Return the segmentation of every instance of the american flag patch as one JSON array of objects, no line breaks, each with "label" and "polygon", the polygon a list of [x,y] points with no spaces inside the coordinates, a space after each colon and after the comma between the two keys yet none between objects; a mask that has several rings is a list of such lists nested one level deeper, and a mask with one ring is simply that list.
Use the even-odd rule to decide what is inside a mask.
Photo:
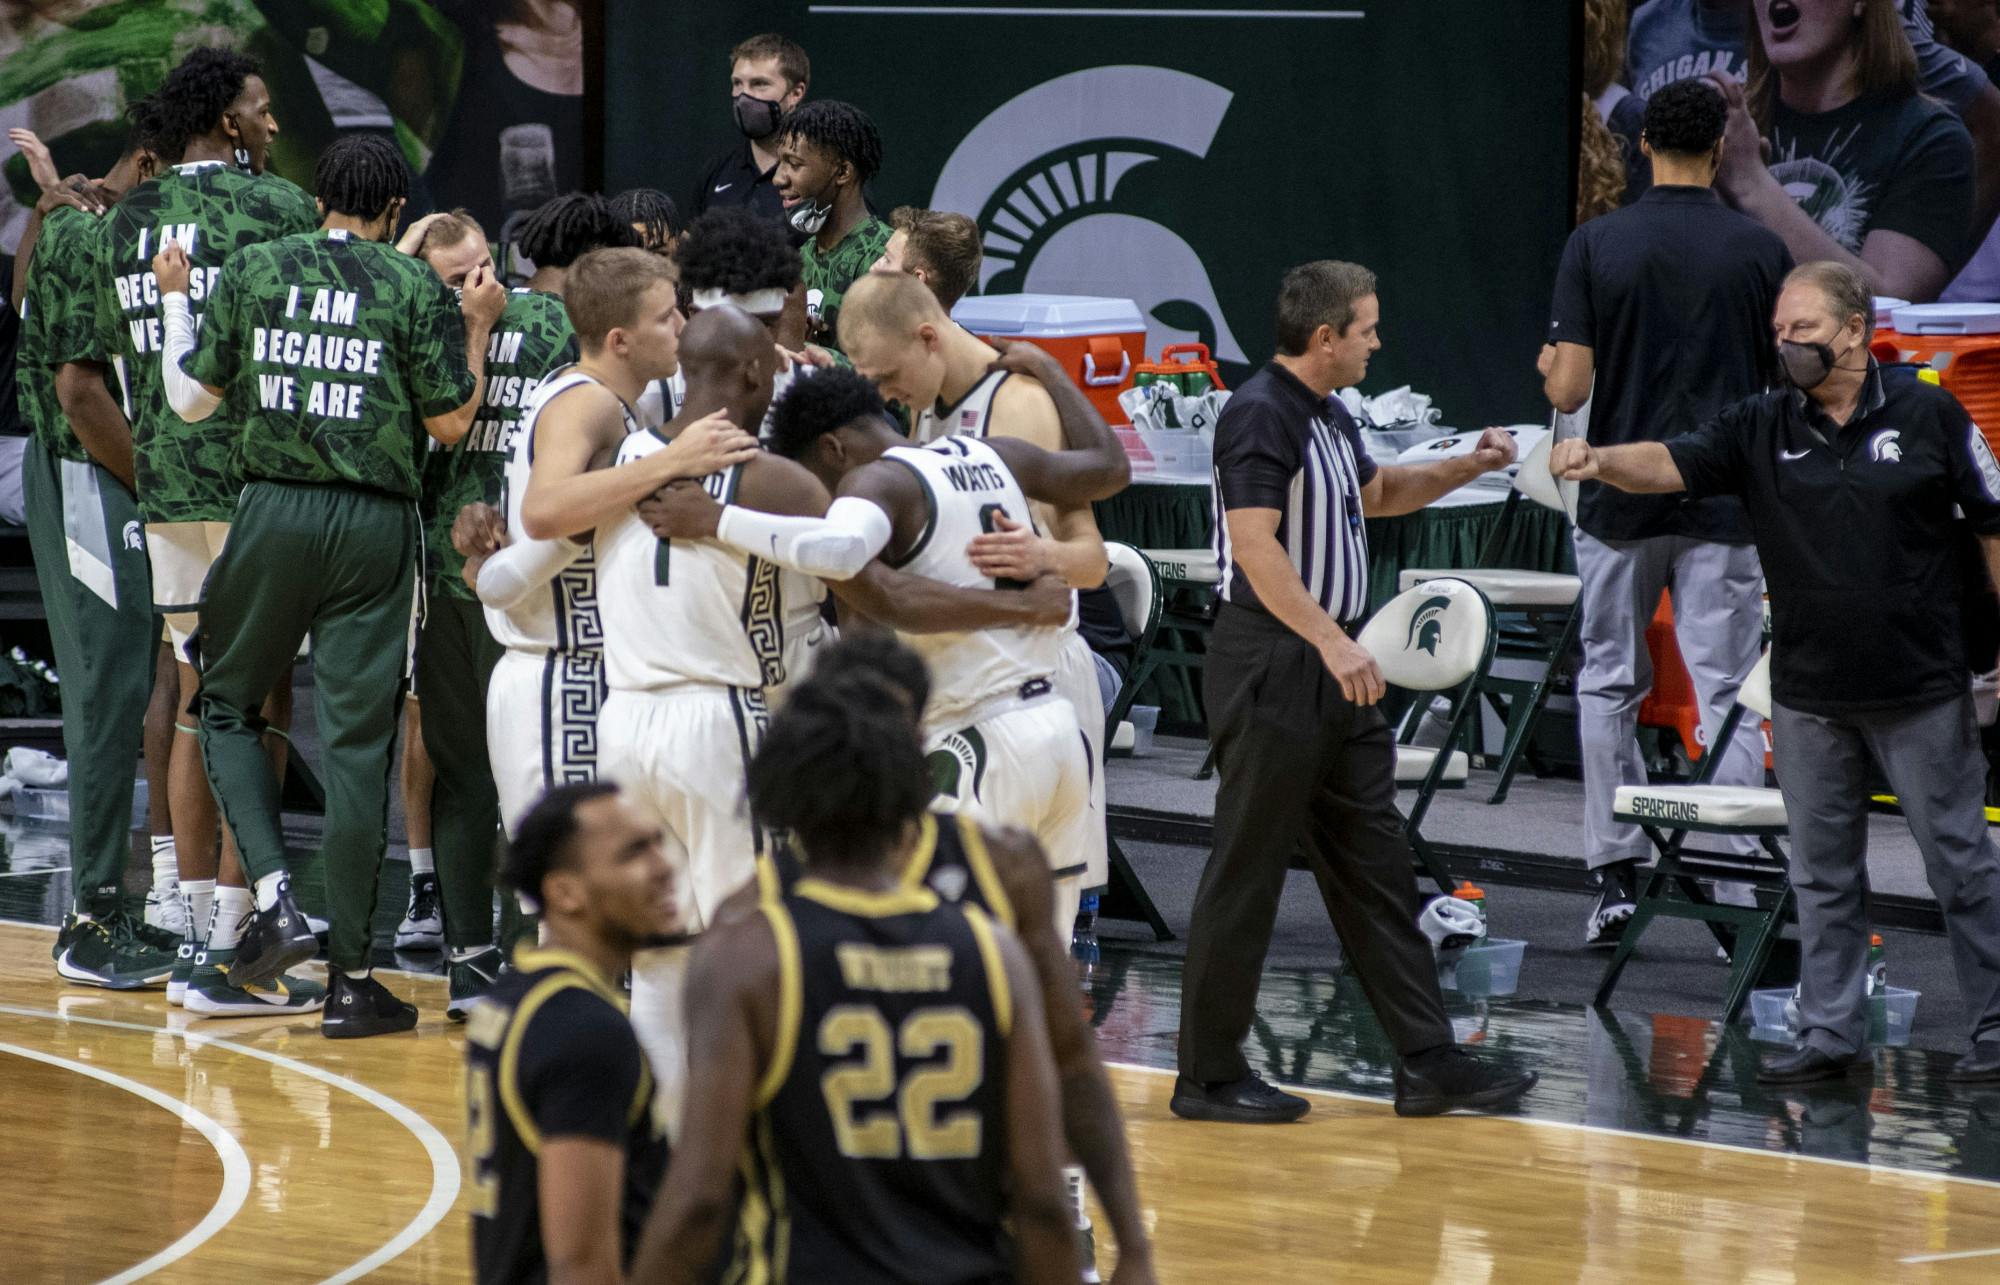
[{"label": "american flag patch", "polygon": [[960,418],[960,431],[973,428],[978,425],[980,417],[979,411],[972,409],[961,411]]}]

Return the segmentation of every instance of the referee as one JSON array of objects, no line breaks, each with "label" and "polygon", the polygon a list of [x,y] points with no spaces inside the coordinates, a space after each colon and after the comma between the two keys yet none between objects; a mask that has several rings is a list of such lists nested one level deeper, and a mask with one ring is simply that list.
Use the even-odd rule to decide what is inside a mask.
[{"label": "referee", "polygon": [[1871,756],[1898,797],[1942,909],[1973,1048],[1946,1077],[1953,1082],[2000,1082],[2000,860],[1982,812],[1987,769],[1974,719],[1959,604],[1963,593],[1955,506],[1978,536],[1990,577],[2000,583],[2000,463],[1956,399],[1904,369],[1881,369],[1868,354],[1874,308],[1867,283],[1846,265],[1820,260],[1789,273],[1773,316],[1787,388],[1737,402],[1701,428],[1667,442],[1596,448],[1583,440],[1560,443],[1550,459],[1557,477],[1600,481],[1630,492],[1739,496],[1748,510],[1772,596],[1773,755],[1789,821],[1791,879],[1800,904],[1803,1047],[1764,1064],[1761,1082],[1792,1083],[1834,1078],[1866,1064],[1868,912],[1866,845]]},{"label": "referee", "polygon": [[1432,948],[1418,927],[1414,861],[1395,802],[1392,737],[1376,703],[1385,693],[1380,669],[1352,637],[1369,604],[1364,517],[1406,514],[1514,459],[1512,439],[1489,429],[1472,455],[1418,466],[1375,467],[1333,389],[1359,384],[1379,343],[1375,277],[1357,264],[1321,260],[1295,268],[1283,278],[1277,310],[1277,357],[1232,395],[1218,423],[1215,442],[1216,538],[1222,597],[1205,670],[1204,696],[1219,769],[1214,846],[1195,897],[1184,976],[1174,1114],[1191,1119],[1253,1123],[1290,1121],[1307,1113],[1307,1101],[1274,1088],[1252,1072],[1240,1048],[1252,1021],[1260,976],[1290,858],[1301,852],[1318,880],[1344,952],[1397,1053],[1396,1106],[1399,1114],[1420,1115],[1501,1103],[1533,1086],[1535,1075],[1485,1065],[1456,1047],[1443,1005]]}]

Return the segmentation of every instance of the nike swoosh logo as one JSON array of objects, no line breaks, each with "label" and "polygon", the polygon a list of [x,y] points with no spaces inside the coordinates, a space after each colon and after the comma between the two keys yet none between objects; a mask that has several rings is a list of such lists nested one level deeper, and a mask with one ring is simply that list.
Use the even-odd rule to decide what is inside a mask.
[{"label": "nike swoosh logo", "polygon": [[713,192],[718,193],[724,192],[734,185],[733,182],[717,185],[713,188]]},{"label": "nike swoosh logo", "polygon": [[1780,454],[1781,459],[1788,461],[1795,461],[1804,457],[1810,453],[1810,447],[1808,449],[1794,453],[1781,449]]}]

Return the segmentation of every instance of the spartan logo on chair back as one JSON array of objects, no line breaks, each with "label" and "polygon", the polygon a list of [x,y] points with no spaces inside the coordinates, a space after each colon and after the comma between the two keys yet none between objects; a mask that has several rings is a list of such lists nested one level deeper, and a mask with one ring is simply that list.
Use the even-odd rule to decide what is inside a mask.
[{"label": "spartan logo on chair back", "polygon": [[1494,636],[1493,612],[1483,593],[1465,581],[1449,578],[1426,580],[1387,602],[1362,630],[1357,640],[1375,658],[1386,682],[1409,691],[1441,691],[1455,687],[1482,668],[1490,657]]},{"label": "spartan logo on chair back", "polygon": [[1436,656],[1443,627],[1443,619],[1453,600],[1448,595],[1438,595],[1427,599],[1419,607],[1411,619],[1405,643],[1405,651],[1414,648]]},{"label": "spartan logo on chair back", "polygon": [[1201,257],[1180,235],[1157,221],[1121,210],[1116,199],[1121,181],[1138,166],[1177,155],[1205,158],[1234,94],[1189,73],[1151,66],[1103,66],[1062,75],[1021,93],[996,109],[966,135],[941,169],[930,206],[973,216],[981,231],[984,253],[977,290],[981,293],[1038,292],[1130,297],[1147,317],[1147,351],[1180,342],[1205,341],[1220,361],[1249,361],[1229,326]]}]

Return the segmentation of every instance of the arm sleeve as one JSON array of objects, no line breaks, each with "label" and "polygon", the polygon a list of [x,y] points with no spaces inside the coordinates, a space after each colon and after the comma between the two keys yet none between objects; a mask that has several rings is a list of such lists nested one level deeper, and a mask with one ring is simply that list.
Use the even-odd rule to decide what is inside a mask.
[{"label": "arm sleeve", "polygon": [[186,373],[202,384],[226,389],[238,375],[244,347],[243,338],[234,334],[238,312],[237,300],[242,292],[245,258],[237,254],[226,262],[216,279],[213,292],[207,300],[202,321],[194,335],[192,356],[183,367]]},{"label": "arm sleeve", "polygon": [[2000,535],[2000,465],[1986,437],[1954,397],[1947,395],[1939,399],[1941,406],[1940,418],[1947,458],[1947,471],[1952,497],[1975,531],[1983,535]]},{"label": "arm sleeve", "polygon": [[1214,453],[1218,492],[1225,510],[1252,508],[1286,509],[1292,482],[1304,464],[1297,435],[1287,429],[1281,411],[1264,401],[1246,402],[1239,396],[1226,403],[1217,424]]},{"label": "arm sleeve", "polygon": [[1595,348],[1595,327],[1594,310],[1590,293],[1586,238],[1580,229],[1570,235],[1561,258],[1554,288],[1548,343],[1568,343]]},{"label": "arm sleeve", "polygon": [[451,290],[423,264],[414,266],[418,293],[406,355],[410,393],[418,414],[426,418],[446,414],[459,408],[473,395],[477,383],[467,364],[464,319]]},{"label": "arm sleeve", "polygon": [[1745,448],[1749,428],[1747,402],[1726,408],[1715,418],[1692,431],[1672,438],[1665,444],[1682,478],[1688,499],[1697,499],[1714,495],[1741,495],[1747,467]]},{"label": "arm sleeve", "polygon": [[580,546],[567,539],[527,540],[509,545],[489,556],[480,568],[477,580],[477,593],[482,604],[498,611],[511,611],[529,594],[545,585],[575,561],[582,551]]},{"label": "arm sleeve", "polygon": [[886,548],[893,534],[889,515],[874,502],[854,496],[835,498],[824,518],[778,516],[734,505],[724,507],[718,523],[717,539],[741,551],[773,562],[783,568],[827,580],[843,581],[859,573]]},{"label": "arm sleeve", "polygon": [[194,347],[194,326],[188,295],[177,291],[163,296],[164,328],[162,375],[169,404],[184,421],[197,422],[208,418],[220,404],[221,399],[184,371],[182,363]]},{"label": "arm sleeve", "polygon": [[1882,184],[1868,221],[1868,230],[1894,231],[1917,240],[1938,255],[1954,271],[1960,263],[1972,217],[1973,185],[1971,139],[1956,118],[1938,112],[1911,138],[1894,173]]},{"label": "arm sleeve", "polygon": [[523,1039],[516,1077],[523,1104],[544,1139],[567,1136],[584,1136],[622,1143],[630,1128],[630,1114],[641,1080],[641,1053],[627,1021],[605,1002],[579,985],[552,995],[530,1018],[532,1026]]}]

